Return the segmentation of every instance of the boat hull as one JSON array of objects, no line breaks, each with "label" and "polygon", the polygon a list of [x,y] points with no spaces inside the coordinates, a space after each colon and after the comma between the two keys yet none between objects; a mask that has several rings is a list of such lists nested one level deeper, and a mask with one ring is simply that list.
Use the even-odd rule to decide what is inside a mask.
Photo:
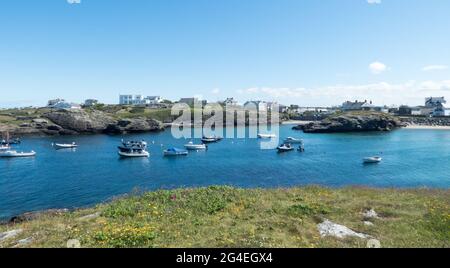
[{"label": "boat hull", "polygon": [[368,164],[373,164],[380,163],[382,160],[382,158],[378,157],[368,157],[370,158],[365,158],[363,159],[363,163]]},{"label": "boat hull", "polygon": [[136,158],[139,157],[149,157],[150,155],[150,153],[149,152],[133,153],[123,152],[119,151],[118,153],[120,157]]},{"label": "boat hull", "polygon": [[188,150],[206,150],[207,147],[206,146],[198,145],[185,145],[185,149]]},{"label": "boat hull", "polygon": [[7,158],[22,158],[29,157],[33,157],[37,154],[35,152],[25,153],[17,153],[3,152],[5,153],[0,153],[0,157]]}]

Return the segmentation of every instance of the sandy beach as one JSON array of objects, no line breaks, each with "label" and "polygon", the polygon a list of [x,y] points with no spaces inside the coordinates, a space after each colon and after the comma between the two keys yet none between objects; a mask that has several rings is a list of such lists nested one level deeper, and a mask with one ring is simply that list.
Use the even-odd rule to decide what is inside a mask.
[{"label": "sandy beach", "polygon": [[450,130],[450,126],[437,126],[421,125],[414,124],[404,127],[407,129],[425,129],[442,130]]}]

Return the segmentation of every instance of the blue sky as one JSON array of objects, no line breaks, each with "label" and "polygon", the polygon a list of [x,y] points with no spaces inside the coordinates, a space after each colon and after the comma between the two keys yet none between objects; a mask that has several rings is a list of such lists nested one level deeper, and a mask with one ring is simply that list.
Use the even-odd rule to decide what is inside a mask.
[{"label": "blue sky", "polygon": [[378,104],[421,104],[426,96],[445,96],[450,100],[450,1],[440,0],[163,0],[85,0],[70,5],[67,0],[16,0],[0,2],[0,107],[42,105],[50,98],[61,97],[71,101],[80,102],[87,98],[96,98],[105,103],[116,103],[120,93],[159,95],[169,99],[192,96],[200,96],[213,101],[233,96],[242,102],[249,99],[277,100],[286,104],[296,103],[305,106],[338,104],[348,99],[371,99]]}]

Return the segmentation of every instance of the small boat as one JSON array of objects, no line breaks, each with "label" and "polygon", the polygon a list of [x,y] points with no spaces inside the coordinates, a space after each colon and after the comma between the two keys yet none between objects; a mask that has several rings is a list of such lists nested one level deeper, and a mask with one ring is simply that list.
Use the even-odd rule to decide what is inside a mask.
[{"label": "small boat", "polygon": [[291,137],[289,137],[284,140],[285,143],[296,144],[302,144],[303,142],[303,140],[302,139],[298,139]]},{"label": "small boat", "polygon": [[262,133],[258,134],[258,138],[265,139],[269,139],[278,137],[274,134],[260,134]]},{"label": "small boat", "polygon": [[210,137],[205,137],[205,136],[200,140],[204,143],[214,143],[222,140],[224,138],[214,136]]},{"label": "small boat", "polygon": [[363,159],[363,162],[367,164],[379,163],[383,160],[381,159],[383,158],[376,156],[372,157],[367,157]]},{"label": "small boat", "polygon": [[277,147],[278,152],[286,152],[294,150],[294,147],[290,144],[285,144],[287,143],[283,144]]},{"label": "small boat", "polygon": [[174,148],[170,148],[166,150],[164,150],[164,156],[183,156],[188,155],[188,151],[183,149]]},{"label": "small boat", "polygon": [[0,151],[0,157],[6,157],[10,158],[17,157],[32,157],[36,155],[37,154],[33,151],[29,152],[19,152],[12,150],[8,150],[6,151]]},{"label": "small boat", "polygon": [[187,144],[183,146],[188,150],[206,150],[207,148],[208,147],[204,144],[195,144],[191,141]]},{"label": "small boat", "polygon": [[76,148],[79,146],[74,142],[71,144],[62,144],[56,143],[52,145],[57,149],[65,149]]},{"label": "small boat", "polygon": [[150,154],[147,150],[147,143],[144,141],[133,141],[123,142],[122,140],[122,145],[117,148],[119,149],[118,154],[122,157],[148,157],[151,155]]}]

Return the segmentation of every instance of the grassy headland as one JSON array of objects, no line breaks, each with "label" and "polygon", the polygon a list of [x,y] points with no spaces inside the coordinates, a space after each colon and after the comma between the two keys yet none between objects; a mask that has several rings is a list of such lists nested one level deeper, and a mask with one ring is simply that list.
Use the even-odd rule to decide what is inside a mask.
[{"label": "grassy headland", "polygon": [[[44,213],[34,220],[15,224],[0,226],[0,233],[10,230],[22,229],[21,234],[0,243],[0,247],[65,247],[68,239],[78,239],[83,247],[366,247],[367,240],[356,238],[341,239],[330,237],[320,237],[317,224],[327,219],[378,239],[383,247],[450,247],[450,190],[410,189],[406,190],[355,188],[331,189],[311,186],[302,188],[280,189],[239,189],[228,187],[215,187],[191,189],[166,190],[133,195],[91,208],[53,215]],[[371,219],[372,226],[364,224],[363,212],[368,209],[374,209],[381,218]],[[29,242],[20,244],[20,240]]]}]

